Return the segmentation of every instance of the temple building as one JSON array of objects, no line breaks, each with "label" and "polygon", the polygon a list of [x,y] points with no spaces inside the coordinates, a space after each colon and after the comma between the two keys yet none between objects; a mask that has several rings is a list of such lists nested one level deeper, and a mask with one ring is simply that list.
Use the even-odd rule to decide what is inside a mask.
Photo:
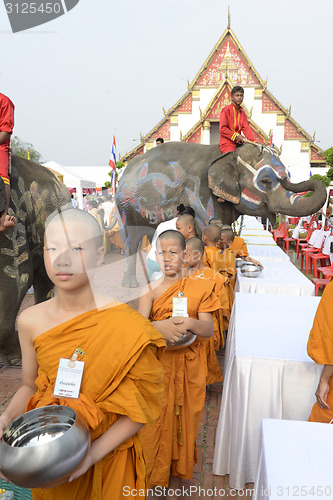
[{"label": "temple building", "polygon": [[291,107],[285,108],[270,92],[267,87],[267,81],[262,80],[230,27],[230,16],[228,16],[228,26],[192,81],[188,83],[187,92],[166,112],[163,107],[164,117],[145,136],[141,136],[141,144],[122,157],[122,161],[127,162],[135,156],[144,153],[155,146],[157,137],[161,137],[166,141],[180,141],[204,144],[219,144],[219,121],[221,110],[231,102],[231,88],[240,84],[244,89],[244,100],[242,106],[248,117],[250,125],[257,140],[269,143],[272,138],[275,148],[279,150],[281,159],[290,172],[292,181],[297,182],[309,178],[310,173],[322,172],[322,168],[317,170],[313,167],[325,167],[326,163],[322,156],[323,151],[315,144],[315,134],[312,136],[301,127],[291,115]]}]

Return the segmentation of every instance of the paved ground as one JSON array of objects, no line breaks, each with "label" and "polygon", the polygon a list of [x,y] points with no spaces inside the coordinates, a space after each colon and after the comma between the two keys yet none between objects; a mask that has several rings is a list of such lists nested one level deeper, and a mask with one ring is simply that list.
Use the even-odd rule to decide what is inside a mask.
[{"label": "paved ground", "polygon": [[[238,500],[246,498],[251,500],[253,484],[246,485],[246,489],[238,492],[229,489],[228,476],[215,476],[212,472],[215,438],[221,400],[222,383],[210,385],[207,391],[205,407],[202,416],[197,441],[198,447],[199,461],[195,468],[192,480],[183,480],[182,485],[189,494],[191,490],[191,500],[216,499],[223,499],[232,498]],[[137,299],[142,288],[146,284],[142,267],[138,265],[138,276],[140,287],[135,289],[124,289],[121,285],[123,269],[123,257],[115,250],[107,255],[106,264],[99,269],[94,278],[94,284],[97,289],[128,303],[135,308],[137,304]],[[4,410],[13,395],[20,385],[21,381],[21,370],[20,366],[5,369],[0,363],[0,413]],[[33,295],[26,295],[22,305],[22,310],[33,305]],[[300,263],[295,258],[295,253],[292,248],[289,254],[294,264],[300,269]],[[224,359],[223,352],[220,351],[218,357],[222,371]],[[312,275],[307,276],[312,279]]]}]

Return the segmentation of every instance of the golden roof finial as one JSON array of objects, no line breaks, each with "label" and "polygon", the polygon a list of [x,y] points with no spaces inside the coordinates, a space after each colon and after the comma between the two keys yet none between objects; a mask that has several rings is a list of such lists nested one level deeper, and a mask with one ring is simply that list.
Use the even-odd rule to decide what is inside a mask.
[{"label": "golden roof finial", "polygon": [[282,152],[282,150],[283,144],[282,143],[279,149],[278,150],[280,156]]},{"label": "golden roof finial", "polygon": [[140,133],[140,140],[143,141],[143,136],[141,132]]},{"label": "golden roof finial", "polygon": [[231,23],[230,10],[230,6],[228,6],[228,21],[227,28],[229,31],[231,27]]},{"label": "golden roof finial", "polygon": [[181,143],[183,141],[183,137],[181,129],[180,131],[180,139]]},{"label": "golden roof finial", "polygon": [[287,110],[287,117],[289,118],[291,113],[291,104]]},{"label": "golden roof finial", "polygon": [[263,86],[263,90],[265,90],[267,87],[268,79],[268,75],[265,81]]},{"label": "golden roof finial", "polygon": [[187,80],[187,87],[189,91],[190,89],[190,83],[188,78]]},{"label": "golden roof finial", "polygon": [[315,140],[316,135],[316,131],[315,130],[311,141],[314,142]]},{"label": "golden roof finial", "polygon": [[253,106],[252,106],[249,113],[249,118],[251,119],[252,118]]},{"label": "golden roof finial", "polygon": [[203,115],[203,114],[200,106],[199,105],[200,118],[202,121]]},{"label": "golden roof finial", "polygon": [[164,107],[162,107],[163,112],[165,117],[167,117],[167,114]]}]

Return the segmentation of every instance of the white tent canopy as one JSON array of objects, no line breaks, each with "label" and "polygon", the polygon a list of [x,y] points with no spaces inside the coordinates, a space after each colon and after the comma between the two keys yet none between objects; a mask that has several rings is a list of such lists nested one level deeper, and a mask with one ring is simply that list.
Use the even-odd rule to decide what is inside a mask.
[{"label": "white tent canopy", "polygon": [[83,188],[96,190],[96,187],[104,186],[105,181],[109,180],[108,173],[111,167],[82,166],[84,167],[76,166],[63,166],[53,161],[49,161],[44,164],[44,166],[57,172],[63,176],[63,181],[67,188],[76,188],[77,200],[81,209],[83,208]]}]

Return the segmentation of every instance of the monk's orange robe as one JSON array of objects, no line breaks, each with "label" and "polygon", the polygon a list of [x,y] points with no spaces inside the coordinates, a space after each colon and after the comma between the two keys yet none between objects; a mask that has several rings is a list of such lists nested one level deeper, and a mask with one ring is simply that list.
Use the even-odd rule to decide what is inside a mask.
[{"label": "monk's orange robe", "polygon": [[[310,333],[307,348],[308,354],[316,363],[324,365],[333,365],[333,280],[325,288],[323,295],[318,307],[314,320],[313,326]],[[328,423],[333,419],[333,376],[329,382],[329,392],[326,401],[331,410],[325,410],[320,408],[317,402],[313,406],[309,420],[310,421]]]},{"label": "monk's orange robe", "polygon": [[[202,260],[204,265],[210,268],[224,276],[228,277],[228,282],[226,285],[226,289],[228,293],[229,303],[229,310],[231,311],[234,300],[234,294],[236,271],[236,263],[235,256],[234,252],[230,248],[230,247],[222,251],[216,247],[205,247],[205,251]],[[229,318],[225,322],[225,330],[227,330],[229,323]]]},{"label": "monk's orange robe", "polygon": [[206,385],[222,381],[223,378],[216,354],[220,347],[224,348],[224,339],[223,334],[225,323],[225,318],[230,318],[229,301],[226,286],[228,279],[210,268],[206,267],[193,274],[189,273],[192,280],[209,280],[216,283],[215,284],[214,292],[220,301],[221,309],[220,309],[212,314],[214,323],[214,332],[213,336],[202,341],[206,351],[207,373]]},{"label": "monk's orange robe", "polygon": [[[28,403],[27,411],[39,407],[56,404],[68,406],[74,409],[89,426],[91,441],[95,440],[111,427],[120,416],[125,415],[134,421],[147,424],[155,420],[160,412],[163,387],[163,370],[158,360],[165,345],[164,340],[150,322],[128,306],[122,304],[100,310],[89,311],[38,336],[33,342],[39,367],[36,382],[38,390]],[[123,500],[123,487],[145,491],[146,485],[145,478],[146,474],[140,432],[116,448],[77,479],[49,489],[32,489],[33,500]],[[60,357],[70,358],[78,347],[84,352],[78,359],[85,362],[82,382],[78,399],[53,397],[54,386]],[[128,498],[144,498],[138,494]]]},{"label": "monk's orange robe", "polygon": [[[194,464],[197,462],[196,438],[206,394],[206,356],[202,338],[197,337],[194,343],[187,347],[176,350],[165,350],[161,360],[164,371],[164,392],[160,416],[152,426],[144,428],[142,432],[143,445],[147,468],[147,475],[148,487],[160,486],[167,487],[169,482],[170,466],[173,475],[187,479],[192,478]],[[178,292],[182,291],[187,299],[189,317],[198,319],[198,312],[214,312],[220,308],[219,300],[213,292],[216,283],[206,280],[194,280],[187,277],[173,285],[158,298],[153,304],[150,316],[151,321],[165,320],[172,316],[172,298],[178,296]]]},{"label": "monk's orange robe", "polygon": [[240,237],[235,235],[234,239],[232,243],[229,248],[234,251],[235,255],[236,258],[240,258],[249,256],[249,254],[246,243],[243,238]]}]

